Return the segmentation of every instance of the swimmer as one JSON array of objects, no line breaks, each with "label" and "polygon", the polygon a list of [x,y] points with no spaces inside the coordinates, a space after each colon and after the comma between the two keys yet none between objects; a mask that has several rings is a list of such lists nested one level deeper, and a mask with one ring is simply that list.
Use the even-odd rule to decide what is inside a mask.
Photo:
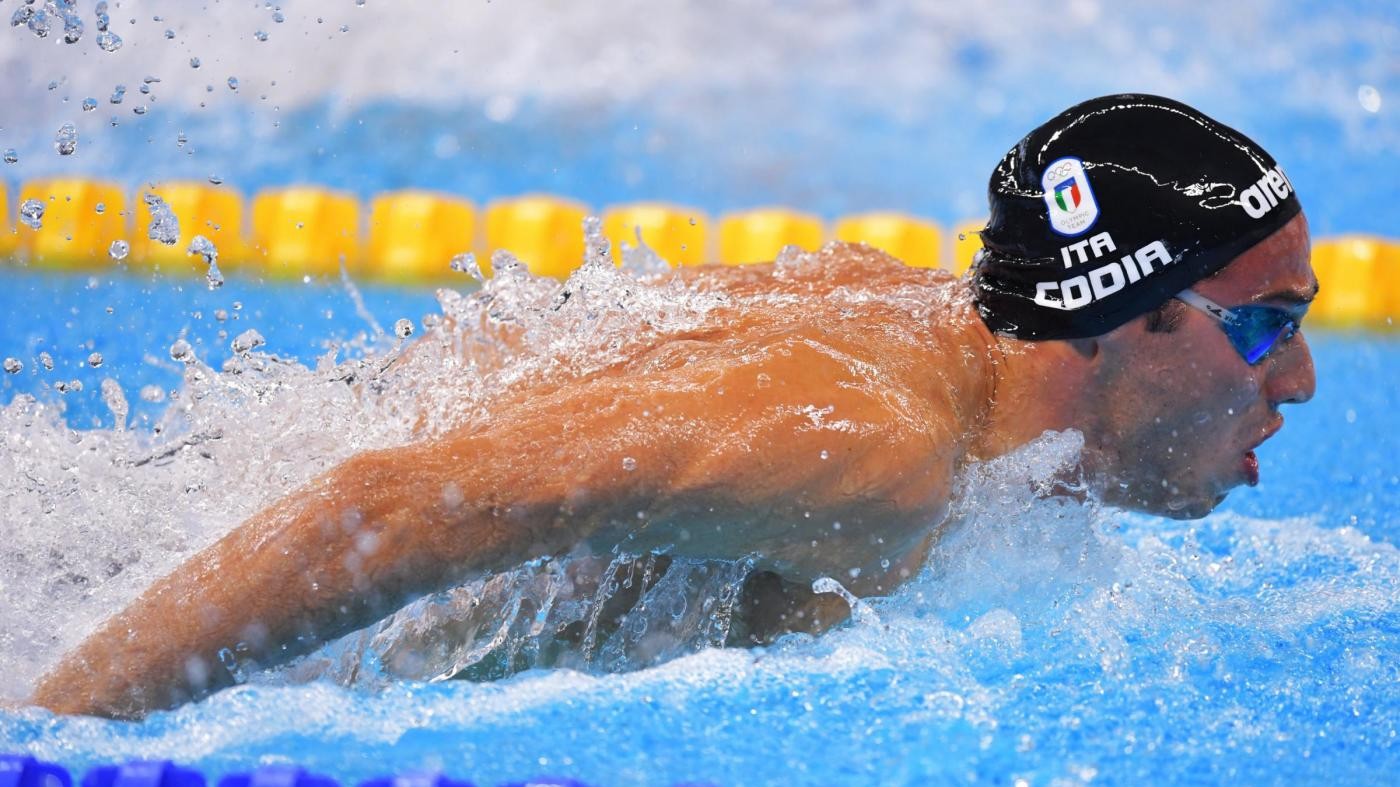
[{"label": "swimmer", "polygon": [[857,596],[887,593],[919,568],[942,524],[960,468],[1013,450],[1052,429],[1083,434],[1082,475],[1103,501],[1123,508],[1181,518],[1205,516],[1236,486],[1260,481],[1255,449],[1281,427],[1280,405],[1308,401],[1315,388],[1313,362],[1299,326],[1316,291],[1307,225],[1291,183],[1269,155],[1245,136],[1176,101],[1145,95],[1116,95],[1080,103],[1034,130],[1004,157],[991,176],[984,249],[967,278],[907,266],[867,247],[832,244],[809,264],[688,271],[692,287],[731,296],[704,324],[568,386],[527,391],[497,405],[488,420],[421,443],[358,455],[261,512],[191,559],[110,619],[41,680],[32,701],[57,712],[137,718],[233,683],[219,656],[232,647],[263,666],[278,663],[382,617],[414,598],[482,574],[582,548],[722,559],[757,556],[759,573],[746,591],[742,625],[755,642],[790,629],[817,630],[841,619],[824,597],[801,591],[819,577],[835,577]]}]

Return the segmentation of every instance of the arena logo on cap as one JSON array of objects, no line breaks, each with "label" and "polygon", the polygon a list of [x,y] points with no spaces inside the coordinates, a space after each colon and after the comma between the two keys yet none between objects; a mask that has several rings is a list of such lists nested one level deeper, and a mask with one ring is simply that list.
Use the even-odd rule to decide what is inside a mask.
[{"label": "arena logo on cap", "polygon": [[1284,201],[1294,192],[1290,181],[1278,165],[1263,174],[1258,181],[1242,192],[1239,203],[1250,217],[1254,219],[1262,218]]},{"label": "arena logo on cap", "polygon": [[1085,233],[1092,227],[1099,215],[1099,209],[1082,163],[1078,158],[1066,157],[1052,162],[1043,173],[1042,184],[1049,220],[1054,231],[1064,236],[1075,236]]}]

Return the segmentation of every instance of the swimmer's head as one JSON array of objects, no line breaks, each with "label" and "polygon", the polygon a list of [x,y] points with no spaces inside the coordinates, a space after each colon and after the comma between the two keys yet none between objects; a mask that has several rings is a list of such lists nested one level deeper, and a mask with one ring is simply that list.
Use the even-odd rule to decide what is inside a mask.
[{"label": "swimmer's head", "polygon": [[1068,110],[1028,135],[1000,162],[990,184],[991,217],[971,283],[980,316],[999,335],[1030,341],[1064,340],[1081,366],[1082,395],[1074,400],[1074,425],[1085,433],[1087,465],[1108,501],[1130,508],[1178,517],[1198,517],[1212,510],[1234,486],[1258,482],[1256,447],[1280,428],[1279,406],[1311,398],[1316,379],[1303,335],[1281,336],[1268,354],[1251,362],[1212,316],[1177,299],[1187,288],[1228,309],[1244,305],[1276,307],[1300,321],[1317,287],[1311,268],[1307,225],[1290,181],[1269,155],[1247,137],[1178,102],[1143,94],[1097,98]]}]

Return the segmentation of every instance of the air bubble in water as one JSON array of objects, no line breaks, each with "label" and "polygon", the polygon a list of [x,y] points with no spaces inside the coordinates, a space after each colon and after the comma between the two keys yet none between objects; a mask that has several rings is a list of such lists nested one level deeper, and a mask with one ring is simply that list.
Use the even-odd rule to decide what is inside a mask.
[{"label": "air bubble in water", "polygon": [[18,159],[18,155],[16,150],[12,148],[4,149],[3,157],[4,163],[11,164],[17,163]]},{"label": "air bubble in water", "polygon": [[177,217],[173,213],[161,197],[148,192],[143,195],[143,200],[148,207],[151,215],[151,219],[148,229],[148,237],[165,245],[175,246],[179,238],[180,231]]},{"label": "air bubble in water", "polygon": [[175,341],[171,346],[169,350],[170,357],[177,362],[189,363],[194,361],[194,356],[193,349],[189,342],[182,338]]},{"label": "air bubble in water", "polygon": [[412,321],[406,318],[401,318],[394,324],[394,332],[396,336],[402,339],[407,338],[413,334],[414,330],[414,325]]},{"label": "air bubble in water", "polygon": [[245,354],[253,350],[266,344],[265,338],[255,329],[250,329],[238,335],[231,343],[231,348],[235,354]]},{"label": "air bubble in water", "polygon": [[42,226],[42,219],[45,211],[45,207],[42,201],[35,199],[30,199],[23,202],[20,209],[20,221],[27,226],[38,231]]},{"label": "air bubble in water", "polygon": [[45,351],[40,353],[38,357],[40,363],[46,371],[51,371],[54,367],[54,362],[51,355]]},{"label": "air bubble in water", "polygon": [[152,403],[157,403],[165,400],[165,393],[163,389],[155,385],[146,385],[141,388],[139,392],[140,398],[144,401]]},{"label": "air bubble in water", "polygon": [[85,112],[92,111],[96,109],[98,105],[97,99],[89,97],[84,99],[81,104],[82,110]]},{"label": "air bubble in water", "polygon": [[90,367],[97,368],[101,366],[104,360],[102,355],[98,352],[93,352],[87,357],[87,362]]},{"label": "air bubble in water", "polygon": [[6,357],[3,362],[3,369],[6,373],[13,374],[19,373],[23,368],[22,362],[15,358],[11,357]]},{"label": "air bubble in water", "polygon": [[114,240],[109,248],[109,256],[114,260],[119,261],[123,260],[128,256],[130,248],[128,243],[123,240]]},{"label": "air bubble in water", "polygon": [[74,124],[70,122],[61,125],[56,134],[54,142],[55,150],[61,155],[65,156],[73,154],[77,148],[78,136]]},{"label": "air bubble in water", "polygon": [[622,466],[625,471],[631,472],[636,470],[637,466],[637,462],[635,458],[631,457],[624,457],[622,460]]}]

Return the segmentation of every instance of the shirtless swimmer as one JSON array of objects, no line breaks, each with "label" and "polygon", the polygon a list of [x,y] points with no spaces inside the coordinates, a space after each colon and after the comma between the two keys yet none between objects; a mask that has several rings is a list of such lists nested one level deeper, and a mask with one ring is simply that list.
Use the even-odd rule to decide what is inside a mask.
[{"label": "shirtless swimmer", "polygon": [[[856,595],[883,594],[917,569],[947,510],[955,476],[966,463],[1003,454],[1050,430],[1076,429],[1084,435],[1083,472],[1106,503],[1173,517],[1203,517],[1235,486],[1259,481],[1254,449],[1281,427],[1280,404],[1308,401],[1315,387],[1312,360],[1298,326],[1318,288],[1309,263],[1308,229],[1290,182],[1269,155],[1247,138],[1180,103],[1147,95],[1117,95],[1086,101],[1034,130],[1003,158],[991,177],[985,249],[968,278],[907,267],[864,246],[828,245],[813,262],[778,275],[772,266],[700,269],[691,284],[732,296],[704,325],[568,387],[530,392],[497,406],[490,419],[427,442],[358,455],[266,509],[193,558],[104,623],[40,682],[32,701],[58,712],[137,717],[231,684],[216,654],[238,643],[264,665],[283,661],[455,582],[584,545],[602,553],[626,540],[627,549],[727,560],[756,554],[765,573],[799,587],[821,576],[839,577]],[[751,593],[749,629],[820,627],[780,590]],[[367,533],[378,548],[346,561]]]}]

